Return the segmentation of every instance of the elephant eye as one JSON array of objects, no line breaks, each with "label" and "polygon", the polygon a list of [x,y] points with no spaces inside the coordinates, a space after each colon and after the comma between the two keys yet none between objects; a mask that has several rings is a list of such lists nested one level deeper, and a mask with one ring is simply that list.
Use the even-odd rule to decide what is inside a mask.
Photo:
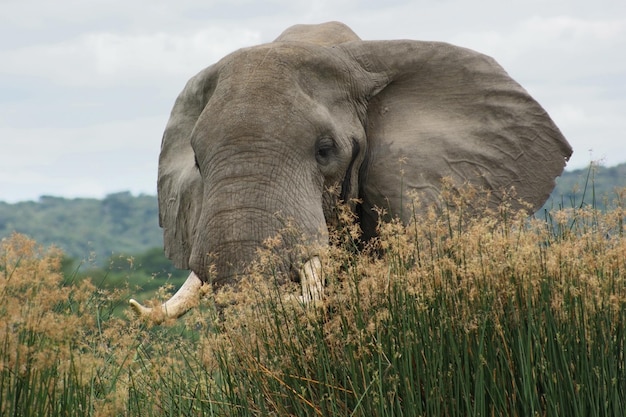
[{"label": "elephant eye", "polygon": [[194,154],[194,158],[195,168],[198,170],[200,170],[200,167],[196,156]]},{"label": "elephant eye", "polygon": [[331,156],[336,152],[336,146],[335,141],[331,138],[327,137],[323,137],[318,140],[316,145],[316,149],[315,153],[316,161],[321,165],[327,165],[330,161]]}]

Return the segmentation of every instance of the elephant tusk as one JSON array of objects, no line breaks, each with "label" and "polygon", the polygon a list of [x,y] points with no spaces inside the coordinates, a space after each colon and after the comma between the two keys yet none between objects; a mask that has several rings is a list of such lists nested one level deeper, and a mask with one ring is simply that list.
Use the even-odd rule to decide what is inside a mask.
[{"label": "elephant tusk", "polygon": [[142,318],[152,317],[155,323],[159,324],[169,318],[177,318],[183,315],[193,307],[197,305],[200,294],[200,289],[204,284],[194,272],[191,272],[185,282],[177,292],[167,301],[157,308],[146,307],[134,299],[129,301],[131,307],[138,316]]},{"label": "elephant tusk", "polygon": [[302,288],[302,296],[301,301],[306,304],[315,301],[321,301],[323,296],[324,288],[324,283],[322,275],[322,267],[319,257],[315,256],[305,263],[299,271]]}]

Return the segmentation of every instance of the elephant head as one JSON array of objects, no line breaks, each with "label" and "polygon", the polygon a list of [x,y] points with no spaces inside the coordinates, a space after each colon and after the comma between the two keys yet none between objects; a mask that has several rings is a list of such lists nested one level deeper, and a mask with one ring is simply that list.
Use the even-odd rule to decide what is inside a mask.
[{"label": "elephant head", "polygon": [[[373,236],[378,219],[375,207],[385,208],[388,215],[409,218],[403,206],[413,191],[419,191],[424,202],[436,201],[443,176],[458,184],[468,182],[490,191],[495,202],[513,186],[517,196],[536,207],[544,203],[573,150],[541,106],[492,59],[476,52],[444,43],[405,40],[385,41],[363,41],[344,24],[334,22],[318,25],[300,25],[289,28],[272,43],[238,50],[193,77],[178,97],[164,133],[159,162],[158,185],[160,224],[164,230],[165,253],[177,267],[193,271],[184,287],[162,308],[169,316],[182,314],[202,283],[220,285],[235,280],[255,257],[256,250],[288,224],[303,236],[307,247],[327,244],[327,223],[338,200],[360,202],[353,205],[365,238]],[[312,281],[318,280],[313,254],[286,250],[285,270],[309,267]],[[150,311],[132,301],[138,312]]]}]

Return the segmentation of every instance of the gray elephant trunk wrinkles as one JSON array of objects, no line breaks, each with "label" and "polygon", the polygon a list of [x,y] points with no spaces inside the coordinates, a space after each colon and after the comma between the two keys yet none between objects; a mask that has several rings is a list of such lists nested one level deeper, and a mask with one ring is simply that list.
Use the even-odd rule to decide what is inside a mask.
[{"label": "gray elephant trunk wrinkles", "polygon": [[[279,147],[268,155],[267,148],[271,148],[263,138],[249,137],[229,141],[233,150],[226,145],[221,152],[230,154],[229,158],[219,158],[227,163],[209,161],[208,166],[202,173],[205,181],[203,206],[197,229],[204,231],[198,234],[190,258],[190,268],[204,281],[219,286],[236,281],[238,276],[242,275],[257,257],[259,249],[268,247],[267,240],[272,239],[271,249],[282,255],[275,269],[294,275],[294,271],[311,256],[302,252],[304,246],[327,245],[327,228],[321,206],[321,186],[311,186],[313,179],[293,156],[287,156]],[[236,149],[238,143],[247,142],[248,148],[252,140],[257,144],[251,148],[266,148],[264,158],[260,159],[258,153]],[[214,266],[214,275],[207,272]]]}]

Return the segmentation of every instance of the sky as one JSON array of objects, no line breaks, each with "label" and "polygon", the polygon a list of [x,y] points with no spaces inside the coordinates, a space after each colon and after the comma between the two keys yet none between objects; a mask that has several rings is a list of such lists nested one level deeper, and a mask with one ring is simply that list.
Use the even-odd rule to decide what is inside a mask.
[{"label": "sky", "polygon": [[626,0],[390,0],[256,0],[0,0],[0,201],[13,202],[37,199],[43,195],[71,198],[96,197],[122,191],[156,195],[157,162],[162,133],[176,97],[191,76],[238,48],[273,41],[285,28],[298,23],[317,23],[334,20],[345,22],[363,39],[409,39],[443,41],[477,50],[495,58],[546,109],[575,150],[567,169],[585,168],[592,160],[609,167],[626,161]]}]

